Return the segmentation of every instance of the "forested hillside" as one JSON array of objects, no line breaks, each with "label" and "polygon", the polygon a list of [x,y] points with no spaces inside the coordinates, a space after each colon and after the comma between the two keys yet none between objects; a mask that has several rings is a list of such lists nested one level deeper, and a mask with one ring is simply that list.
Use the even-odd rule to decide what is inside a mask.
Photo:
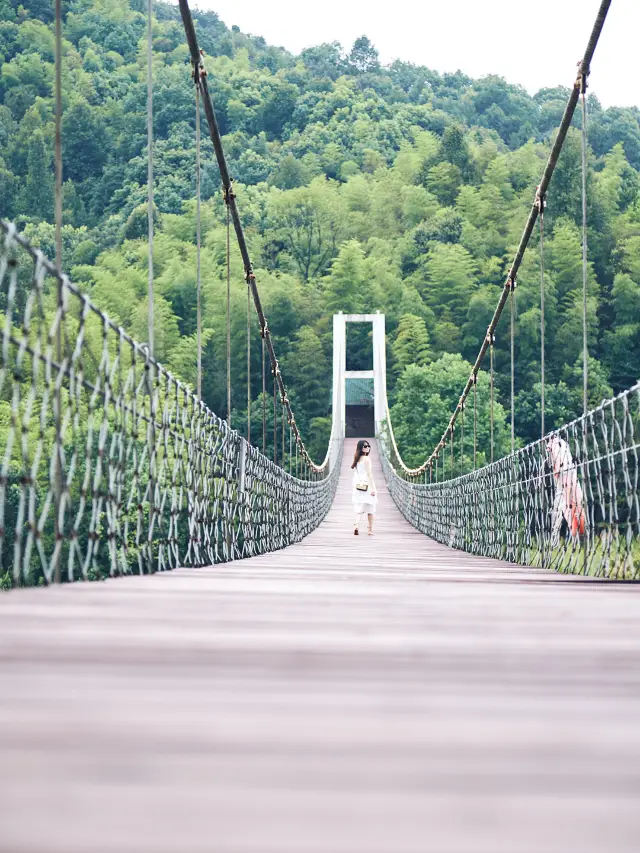
[{"label": "forested hillside", "polygon": [[[544,89],[533,96],[495,76],[474,81],[460,72],[442,75],[401,61],[381,68],[375,49],[364,36],[349,49],[326,43],[295,56],[223,25],[211,11],[196,14],[198,33],[267,315],[300,427],[316,459],[324,454],[328,432],[332,311],[386,313],[394,424],[407,461],[420,463],[439,437],[467,377],[501,289],[569,92],[566,88]],[[146,339],[146,57],[144,0],[64,0],[64,265],[71,277],[136,338]],[[591,403],[628,386],[640,377],[640,109],[603,108],[589,95],[589,210]],[[154,111],[157,230],[155,255],[157,354],[178,376],[195,385],[195,100],[187,48],[177,6],[157,2],[154,26]],[[0,0],[0,216],[17,220],[29,238],[53,256],[53,4],[48,0]],[[546,219],[547,424],[550,429],[581,412],[582,283],[579,130],[572,129],[550,190]],[[225,413],[225,211],[211,145],[203,151],[204,399],[217,413]],[[516,432],[522,442],[537,437],[539,429],[539,260],[535,246],[526,257],[517,286]],[[232,253],[233,425],[242,430],[246,422],[246,287],[238,254]],[[497,338],[497,397],[508,407],[509,371],[507,323]],[[480,447],[487,449],[487,379],[480,380]],[[497,452],[509,447],[505,409],[497,406]],[[351,367],[365,367],[366,340],[350,339]],[[255,324],[253,398],[260,392],[258,335]]]}]

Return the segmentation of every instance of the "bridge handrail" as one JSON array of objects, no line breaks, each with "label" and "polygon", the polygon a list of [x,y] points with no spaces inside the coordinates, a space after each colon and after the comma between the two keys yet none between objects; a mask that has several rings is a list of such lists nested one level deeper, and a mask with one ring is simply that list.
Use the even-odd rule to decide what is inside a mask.
[{"label": "bridge handrail", "polygon": [[333,430],[327,476],[302,479],[275,464],[214,413],[191,389],[150,355],[148,348],[130,336],[6,220],[0,220],[0,375],[0,566],[13,568],[14,583],[60,580],[64,562],[70,580],[100,574],[152,571],[183,565],[206,565],[284,547],[310,532],[328,512],[337,483],[342,445]]},{"label": "bridge handrail", "polygon": [[640,389],[639,381],[629,389],[603,402],[592,410],[514,452],[472,472],[423,483],[412,480],[394,468],[383,439],[381,459],[389,491],[401,512],[414,527],[444,544],[479,555],[566,572],[625,579],[640,579]]}]

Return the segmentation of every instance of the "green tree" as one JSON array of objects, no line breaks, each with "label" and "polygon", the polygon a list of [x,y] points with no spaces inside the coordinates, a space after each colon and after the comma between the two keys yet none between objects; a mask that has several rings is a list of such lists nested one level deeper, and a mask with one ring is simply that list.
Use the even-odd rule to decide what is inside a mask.
[{"label": "green tree", "polygon": [[[423,366],[409,365],[398,379],[396,402],[390,412],[394,433],[405,462],[411,466],[416,466],[422,463],[438,444],[473,367],[458,354],[444,354],[436,361]],[[481,463],[490,458],[490,427],[489,378],[483,371],[478,374],[477,399],[477,426],[478,460]],[[497,459],[509,451],[509,436],[504,409],[500,403],[494,403],[494,454]],[[468,431],[466,435],[468,443],[465,448],[465,468],[472,462],[472,440]]]},{"label": "green tree", "polygon": [[51,163],[51,155],[45,144],[43,133],[37,130],[28,142],[27,165],[27,174],[24,186],[20,194],[19,208],[21,212],[30,217],[36,217],[47,221],[51,221],[53,214],[54,178]]},{"label": "green tree", "polygon": [[332,185],[321,179],[315,179],[310,186],[271,196],[269,207],[271,226],[269,230],[271,238],[281,241],[281,245],[292,260],[296,270],[305,281],[324,272],[335,255],[343,230],[343,214],[339,196]]},{"label": "green tree", "polygon": [[4,167],[0,157],[0,210],[4,217],[10,218],[14,215],[16,178],[10,170]]},{"label": "green tree", "polygon": [[[170,363],[172,353],[178,345],[180,340],[179,329],[177,319],[173,313],[170,305],[162,296],[154,294],[153,304],[154,312],[154,356],[159,362]],[[146,295],[138,305],[131,319],[129,328],[132,335],[139,341],[148,341],[148,306],[149,302]]]},{"label": "green tree", "polygon": [[429,340],[429,336],[424,319],[412,314],[406,314],[401,317],[392,349],[396,374],[400,374],[409,364],[423,365],[430,361],[431,355]]},{"label": "green tree", "polygon": [[331,387],[331,371],[319,337],[313,329],[308,326],[304,326],[296,332],[294,342],[285,360],[286,374],[291,377],[290,382],[296,393],[296,398],[303,408],[306,424],[312,419],[326,416],[330,401]]},{"label": "green tree", "polygon": [[426,177],[426,186],[430,191],[438,200],[443,205],[450,206],[455,203],[462,181],[462,176],[459,166],[446,162],[442,162],[429,168]]},{"label": "green tree", "polygon": [[337,42],[325,43],[318,46],[304,49],[301,54],[301,58],[304,64],[311,74],[318,77],[325,77],[334,80],[338,78],[345,69],[345,64],[342,55],[342,46]]},{"label": "green tree", "polygon": [[279,188],[284,190],[288,190],[303,186],[307,183],[308,175],[307,171],[302,163],[291,154],[286,154],[272,173],[270,177],[270,183]]},{"label": "green tree", "polygon": [[617,274],[614,280],[612,292],[615,319],[613,328],[605,333],[604,342],[604,358],[609,370],[613,387],[616,392],[624,390],[640,379],[640,286],[628,274]]},{"label": "green tree", "polygon": [[457,167],[460,171],[461,178],[465,181],[471,180],[473,168],[469,150],[464,135],[463,128],[459,125],[451,125],[445,129],[441,143],[439,155],[442,160],[447,161]]},{"label": "green tree", "polygon": [[350,66],[359,72],[370,72],[379,68],[378,52],[366,36],[362,36],[355,40],[349,55],[348,62]]},{"label": "green tree", "polygon": [[65,177],[75,181],[82,181],[90,177],[100,174],[108,156],[109,150],[109,139],[105,124],[99,112],[90,106],[86,99],[82,98],[77,100],[64,112],[62,121],[63,151],[63,162]]},{"label": "green tree", "polygon": [[329,313],[360,313],[363,309],[369,279],[365,254],[358,241],[351,240],[342,244],[338,253],[332,264],[330,273],[324,280],[324,303]]},{"label": "green tree", "polygon": [[476,286],[474,262],[469,252],[460,245],[448,245],[437,243],[428,254],[423,265],[425,278],[422,286],[418,285],[426,301],[437,314],[446,309],[450,312],[451,318],[459,327],[466,321],[468,305]]},{"label": "green tree", "polygon": [[[549,269],[555,283],[559,302],[561,309],[566,309],[572,304],[573,292],[582,288],[582,247],[581,238],[577,226],[566,220],[561,220],[556,226],[553,233],[553,237],[548,246],[549,258],[548,256]],[[596,295],[593,265],[589,262],[588,277],[588,285],[592,294]]]}]

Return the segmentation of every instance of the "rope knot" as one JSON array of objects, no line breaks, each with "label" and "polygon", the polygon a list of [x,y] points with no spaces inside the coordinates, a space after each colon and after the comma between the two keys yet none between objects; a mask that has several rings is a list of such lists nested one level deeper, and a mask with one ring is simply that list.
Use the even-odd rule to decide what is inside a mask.
[{"label": "rope knot", "polygon": [[579,70],[574,86],[579,90],[580,94],[585,96],[588,84],[588,78],[590,71],[589,67],[584,67],[584,60],[580,60],[577,64]]}]

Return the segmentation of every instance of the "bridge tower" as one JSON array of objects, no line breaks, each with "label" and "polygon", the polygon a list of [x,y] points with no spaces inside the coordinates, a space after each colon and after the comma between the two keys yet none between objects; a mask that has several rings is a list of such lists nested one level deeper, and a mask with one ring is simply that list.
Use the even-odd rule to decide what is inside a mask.
[{"label": "bridge tower", "polygon": [[[333,315],[333,409],[334,427],[338,427],[336,434],[346,437],[346,379],[373,379],[373,408],[375,435],[379,434],[382,422],[386,417],[386,363],[385,340],[385,315],[378,312],[374,314],[345,314],[341,312]],[[346,371],[346,323],[372,323],[373,369],[362,371]],[[334,423],[339,417],[339,424]]]}]

